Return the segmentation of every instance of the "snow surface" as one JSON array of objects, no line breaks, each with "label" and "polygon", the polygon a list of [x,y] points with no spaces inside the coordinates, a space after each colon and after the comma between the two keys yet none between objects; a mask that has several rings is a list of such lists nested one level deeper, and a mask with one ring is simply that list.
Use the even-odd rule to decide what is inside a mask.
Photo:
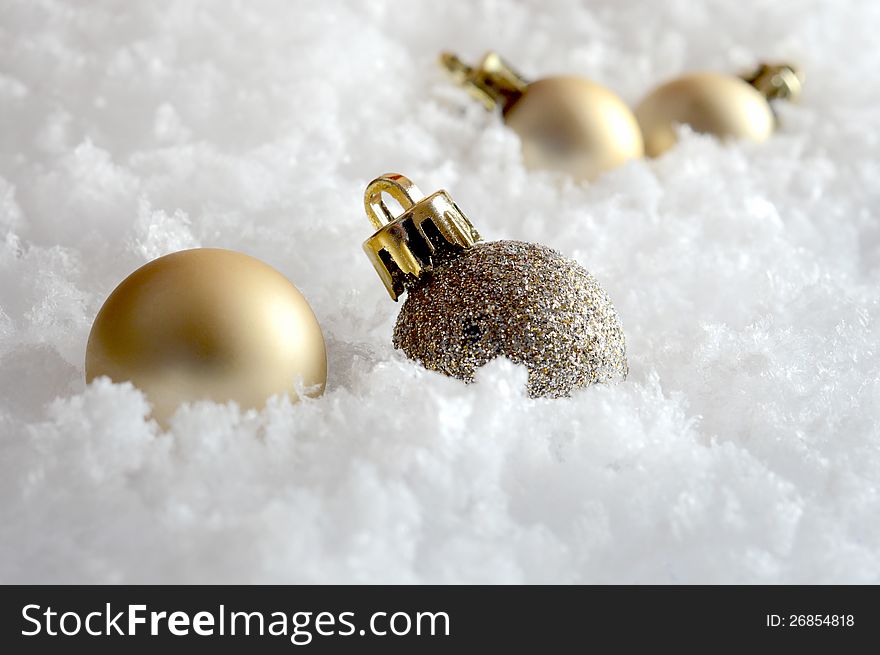
[{"label": "snow surface", "polygon": [[[880,582],[880,303],[880,128],[876,2],[620,2],[300,2],[266,1],[208,2],[1,0],[0,10],[0,581],[11,582],[582,582],[595,583]],[[471,387],[422,370],[390,346],[396,310],[359,246],[370,230],[361,206],[367,181],[389,170],[406,174],[427,192],[446,187],[486,237],[539,241],[579,260],[607,287],[628,334],[631,377],[621,386],[589,388],[566,400],[528,400],[522,392],[526,372],[505,361],[492,362]],[[161,254],[197,245],[233,248],[261,258],[287,275],[309,299],[325,331],[331,368],[327,394],[296,406],[275,400],[261,413],[202,403],[177,412],[171,433],[160,433],[141,394],[130,386],[83,382],[83,355],[91,321],[112,288],[136,267]],[[809,76],[801,104],[780,107],[784,126],[767,144],[724,144],[692,133],[660,160],[634,162],[588,185],[523,170],[517,137],[442,76],[434,61],[441,48],[474,60],[491,46],[532,79],[550,73],[578,73],[609,85],[633,104],[656,84],[685,70],[739,71],[762,59],[792,59]]]}]

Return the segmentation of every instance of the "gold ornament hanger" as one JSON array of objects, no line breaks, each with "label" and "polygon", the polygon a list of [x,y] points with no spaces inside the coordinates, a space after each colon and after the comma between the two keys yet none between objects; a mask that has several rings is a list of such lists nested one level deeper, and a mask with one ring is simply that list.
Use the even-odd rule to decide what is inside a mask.
[{"label": "gold ornament hanger", "polygon": [[[390,173],[374,179],[365,189],[364,204],[366,213],[376,232],[363,243],[363,248],[383,282],[391,297],[396,301],[406,288],[444,259],[480,241],[481,237],[469,220],[461,211],[446,191],[440,190],[427,197],[406,176]],[[387,194],[399,203],[404,212],[396,217],[385,201],[383,194]]]}]

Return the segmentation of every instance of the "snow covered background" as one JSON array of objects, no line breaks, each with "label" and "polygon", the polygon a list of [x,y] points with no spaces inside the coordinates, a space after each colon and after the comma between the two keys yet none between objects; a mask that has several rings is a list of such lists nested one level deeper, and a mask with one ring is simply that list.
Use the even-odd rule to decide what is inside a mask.
[{"label": "snow covered background", "polygon": [[[248,1],[208,2],[0,0],[0,582],[580,582],[584,583],[880,582],[880,128],[876,2],[602,1],[320,2]],[[427,192],[446,187],[485,236],[541,242],[579,260],[605,285],[620,312],[628,337],[631,377],[619,387],[589,388],[566,400],[530,400],[523,396],[524,369],[494,361],[471,387],[422,370],[390,347],[396,310],[359,247],[370,231],[361,203],[367,181],[386,171],[406,173]],[[309,299],[325,331],[331,367],[327,394],[296,406],[276,401],[260,414],[205,403],[179,410],[169,434],[148,419],[145,399],[132,386],[83,383],[83,358],[90,325],[107,294],[133,269],[161,254],[197,245],[233,248],[261,258],[287,275]],[[809,76],[800,106],[781,106],[784,128],[766,145],[726,144],[691,134],[662,160],[633,162],[587,186],[522,169],[517,137],[442,76],[434,61],[441,48],[474,60],[493,47],[528,77],[575,72],[609,85],[633,104],[654,85],[687,69],[739,72],[762,58],[796,60]]]}]

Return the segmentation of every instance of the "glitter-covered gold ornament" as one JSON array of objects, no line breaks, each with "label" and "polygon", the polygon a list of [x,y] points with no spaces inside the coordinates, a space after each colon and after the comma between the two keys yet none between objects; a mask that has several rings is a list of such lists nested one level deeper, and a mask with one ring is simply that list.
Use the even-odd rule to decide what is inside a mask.
[{"label": "glitter-covered gold ornament", "polygon": [[525,163],[531,168],[563,171],[580,180],[592,180],[602,173],[643,155],[642,137],[637,122],[628,106],[615,94],[607,88],[582,78],[571,76],[550,77],[529,83],[513,70],[494,52],[489,52],[476,67],[469,67],[452,53],[443,53],[439,61],[455,81],[467,89],[490,110],[500,107],[506,123],[520,136]]},{"label": "glitter-covered gold ornament", "polygon": [[794,66],[762,64],[757,70],[742,77],[713,73],[692,73],[663,84],[648,95],[636,108],[635,113],[642,130],[646,155],[657,157],[674,145],[677,139],[676,125],[687,125],[695,131],[724,138],[743,139],[761,142],[769,138],[776,125],[776,118],[770,103],[777,99],[796,99],[801,91],[802,75]]},{"label": "glitter-covered gold ornament", "polygon": [[[621,381],[627,374],[624,333],[618,316],[608,296],[592,275],[578,264],[543,246],[515,241],[484,242],[467,218],[443,189],[425,197],[409,179],[397,174],[387,174],[369,183],[365,193],[365,209],[376,231],[363,246],[393,300],[408,292],[393,332],[393,345],[429,369],[472,382],[476,369],[500,355],[528,367],[528,392],[533,396],[563,397],[576,388],[599,382]],[[399,203],[405,212],[395,217],[382,197],[386,193]]]},{"label": "glitter-covered gold ornament", "polygon": [[85,365],[86,381],[105,375],[115,382],[130,381],[145,393],[153,408],[152,416],[165,426],[179,403],[206,399],[220,402],[235,401],[243,408],[261,408],[270,395],[285,394],[296,401],[299,387],[309,396],[323,393],[327,371],[325,347],[321,329],[306,299],[283,275],[265,263],[236,251],[203,248],[181,251],[158,258],[133,272],[115,288],[100,310],[89,335]]}]

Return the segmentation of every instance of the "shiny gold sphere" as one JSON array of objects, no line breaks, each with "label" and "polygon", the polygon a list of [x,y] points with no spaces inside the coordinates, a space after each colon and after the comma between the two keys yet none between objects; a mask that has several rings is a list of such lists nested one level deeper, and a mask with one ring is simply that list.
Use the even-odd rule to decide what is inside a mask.
[{"label": "shiny gold sphere", "polygon": [[592,180],[602,173],[643,155],[643,140],[638,124],[631,111],[619,97],[604,87],[577,77],[550,77],[528,84],[524,94],[505,113],[505,121],[521,138],[525,162],[530,168],[560,170],[580,180]]},{"label": "shiny gold sphere", "polygon": [[646,97],[636,108],[635,113],[642,130],[646,155],[657,157],[676,143],[675,125],[687,125],[698,132],[710,134],[723,138],[748,139],[760,143],[769,137],[775,127],[775,119],[769,104],[763,95],[750,84],[734,76],[712,73],[695,73],[677,79],[662,85]]},{"label": "shiny gold sphere", "polygon": [[260,408],[271,395],[286,394],[296,401],[299,380],[310,396],[323,393],[327,371],[324,338],[315,316],[301,293],[278,271],[256,259],[234,251],[218,249],[193,249],[166,255],[139,268],[119,284],[106,301],[95,319],[88,341],[85,365],[86,382],[103,375],[116,382],[130,381],[144,392],[153,407],[153,417],[165,426],[179,403],[206,399],[220,402],[235,401],[243,408]]}]

